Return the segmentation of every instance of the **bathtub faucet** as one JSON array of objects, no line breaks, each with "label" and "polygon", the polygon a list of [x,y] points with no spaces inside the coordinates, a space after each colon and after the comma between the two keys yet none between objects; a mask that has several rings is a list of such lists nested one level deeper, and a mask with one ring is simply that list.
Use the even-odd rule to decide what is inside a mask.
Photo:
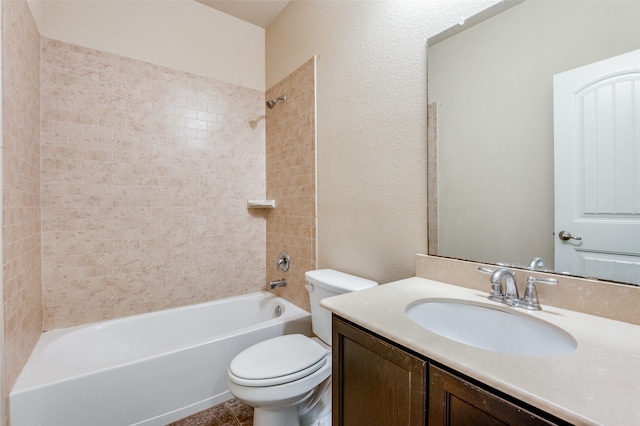
[{"label": "bathtub faucet", "polygon": [[283,278],[283,279],[272,281],[269,282],[269,290],[274,290],[274,289],[279,287],[283,287],[287,285],[286,279]]}]

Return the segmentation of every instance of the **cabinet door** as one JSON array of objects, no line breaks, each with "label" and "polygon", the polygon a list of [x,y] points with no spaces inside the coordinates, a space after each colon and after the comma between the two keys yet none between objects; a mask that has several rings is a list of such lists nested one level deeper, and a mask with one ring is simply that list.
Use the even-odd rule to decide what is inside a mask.
[{"label": "cabinet door", "polygon": [[425,384],[426,362],[417,358],[386,342],[334,316],[332,349],[333,353],[333,425],[356,426],[382,425],[386,426],[403,425],[412,426],[425,424],[426,395]]},{"label": "cabinet door", "polygon": [[429,395],[428,422],[430,426],[440,425],[451,426],[482,426],[515,425],[519,426],[548,425],[559,424],[547,420],[516,405],[443,370],[434,366],[429,367]]}]

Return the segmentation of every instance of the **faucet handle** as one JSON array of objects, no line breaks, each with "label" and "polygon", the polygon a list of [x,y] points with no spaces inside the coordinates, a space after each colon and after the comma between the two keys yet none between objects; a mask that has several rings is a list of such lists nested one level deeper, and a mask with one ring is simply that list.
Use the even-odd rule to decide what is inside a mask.
[{"label": "faucet handle", "polygon": [[[503,289],[501,282],[496,282],[498,283],[491,282],[491,286],[490,293],[488,297],[491,300],[495,301],[502,302],[504,298],[504,294]],[[482,273],[492,275],[496,271],[483,267],[477,267],[476,270]]]},{"label": "faucet handle", "polygon": [[538,283],[549,285],[558,285],[558,280],[554,278],[539,278],[530,276],[527,278],[527,282],[524,295],[520,301],[519,306],[526,309],[535,310],[540,310],[542,309],[539,303],[537,292],[535,284]]},{"label": "faucet handle", "polygon": [[290,264],[290,259],[289,254],[285,251],[281,251],[279,255],[279,257],[276,264],[276,270],[285,272],[288,271]]},{"label": "faucet handle", "polygon": [[558,280],[554,278],[541,278],[530,276],[527,279],[527,284],[528,286],[530,282],[531,283],[533,284],[538,283],[550,285],[556,285],[558,284]]}]

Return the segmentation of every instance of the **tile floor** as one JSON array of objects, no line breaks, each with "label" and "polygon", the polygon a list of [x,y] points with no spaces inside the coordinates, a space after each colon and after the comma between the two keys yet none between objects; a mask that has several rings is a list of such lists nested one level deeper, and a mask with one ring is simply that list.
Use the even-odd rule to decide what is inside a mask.
[{"label": "tile floor", "polygon": [[185,418],[172,423],[166,426],[251,426],[253,423],[253,409],[234,398],[225,402]]}]

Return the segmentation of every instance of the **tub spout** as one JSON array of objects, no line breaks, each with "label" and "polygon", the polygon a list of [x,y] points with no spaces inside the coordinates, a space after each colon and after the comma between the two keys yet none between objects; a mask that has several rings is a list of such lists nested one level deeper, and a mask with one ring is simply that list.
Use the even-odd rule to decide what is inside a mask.
[{"label": "tub spout", "polygon": [[272,281],[269,282],[269,290],[274,290],[275,288],[282,287],[286,286],[287,284],[286,280],[283,277],[283,279]]}]

